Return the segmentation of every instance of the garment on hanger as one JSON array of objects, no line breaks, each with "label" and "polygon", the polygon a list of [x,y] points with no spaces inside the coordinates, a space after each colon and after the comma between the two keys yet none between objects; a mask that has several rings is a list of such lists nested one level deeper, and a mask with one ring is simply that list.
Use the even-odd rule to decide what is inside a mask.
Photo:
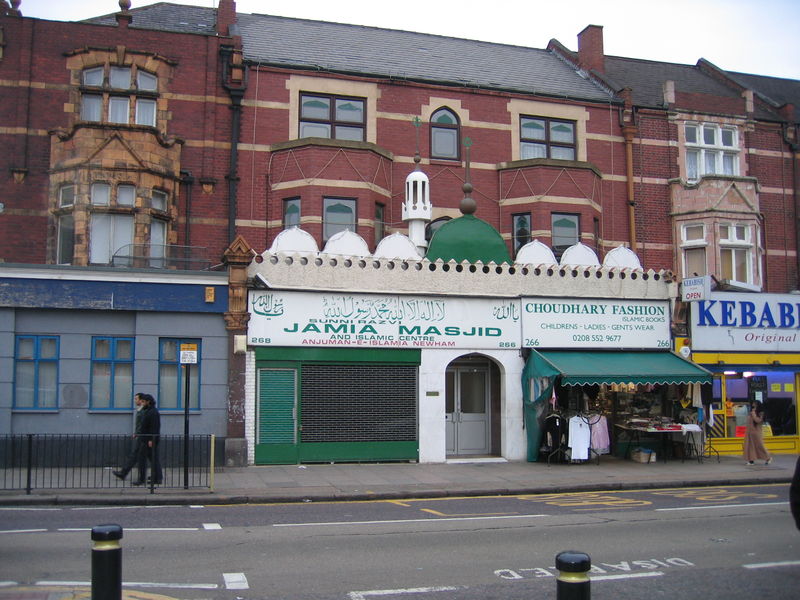
[{"label": "garment on hanger", "polygon": [[584,417],[576,415],[569,419],[568,436],[568,444],[571,450],[571,456],[572,460],[587,460],[589,457],[589,452],[591,432],[588,420]]},{"label": "garment on hanger", "polygon": [[545,419],[544,428],[544,436],[543,445],[548,447],[554,450],[559,448],[564,442],[564,436],[566,432],[566,422],[560,414],[555,413],[550,415]]},{"label": "garment on hanger", "polygon": [[606,454],[610,453],[610,440],[606,415],[591,415],[588,417],[591,433],[590,437],[591,441],[591,449],[598,454]]}]

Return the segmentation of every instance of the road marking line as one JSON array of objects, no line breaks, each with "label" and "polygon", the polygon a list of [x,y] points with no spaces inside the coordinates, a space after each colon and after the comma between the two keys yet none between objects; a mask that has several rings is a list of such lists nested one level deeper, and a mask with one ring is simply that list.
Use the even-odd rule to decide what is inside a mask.
[{"label": "road marking line", "polygon": [[119,506],[103,506],[81,507],[74,507],[67,509],[74,511],[93,511],[116,510],[137,509],[142,507],[135,505],[121,505]]},{"label": "road marking line", "polygon": [[358,525],[394,524],[405,523],[438,523],[448,521],[469,521],[486,520],[509,519],[546,517],[550,515],[543,514],[531,514],[529,515],[495,516],[483,517],[464,517],[442,518],[391,520],[363,521],[333,522],[307,523],[289,523],[273,524],[272,527],[293,527],[316,526]]},{"label": "road marking line", "polygon": [[[198,583],[194,584],[145,582],[123,582],[121,587],[148,588],[187,589],[219,589],[219,584],[208,584]],[[81,587],[86,587],[91,586],[91,581],[38,581],[33,585],[40,586],[58,586]]]},{"label": "road marking line", "polygon": [[429,513],[437,516],[448,517],[474,517],[497,516],[503,516],[516,515],[519,514],[515,512],[511,513],[507,512],[499,513],[473,513],[451,514],[445,513],[432,509],[423,508],[419,511]]},{"label": "road marking line", "polygon": [[225,588],[230,590],[249,589],[249,585],[246,577],[244,573],[223,573],[223,577],[225,582]]},{"label": "road marking line", "polygon": [[0,534],[4,534],[25,533],[29,533],[44,532],[48,529],[21,529],[19,530],[4,530],[0,531]]},{"label": "road marking line", "polygon": [[605,580],[626,579],[650,577],[662,576],[665,572],[644,572],[642,573],[621,574],[609,575],[588,575],[591,582]]},{"label": "road marking line", "polygon": [[[188,528],[177,528],[179,527],[171,528],[167,527],[159,528],[137,528],[132,527],[128,528],[124,528],[125,533],[133,531],[144,532],[173,531],[197,531],[200,529],[196,527]],[[91,528],[60,528],[56,531],[63,532],[80,532],[91,531]]]},{"label": "road marking line", "polygon": [[218,523],[203,523],[202,527],[206,530],[221,530],[222,528],[220,524]]},{"label": "road marking line", "polygon": [[46,508],[24,507],[0,507],[0,511],[56,511],[63,510],[60,508]]},{"label": "road marking line", "polygon": [[800,565],[800,561],[781,561],[779,562],[757,563],[745,564],[741,566],[744,568],[750,569],[767,568],[785,566],[795,566]]},{"label": "road marking line", "polygon": [[653,509],[656,511],[668,511],[691,510],[714,508],[727,508],[752,507],[782,505],[788,505],[788,502],[770,502],[766,503],[735,504],[721,505],[698,506],[665,508],[661,508]]},{"label": "road marking line", "polygon": [[441,586],[437,587],[431,587],[385,590],[354,591],[348,593],[349,600],[363,600],[369,596],[382,596],[406,594],[426,593],[448,591],[456,591],[460,589],[466,589],[462,586]]},{"label": "road marking line", "polygon": [[0,581],[0,587],[8,587],[15,586],[19,585],[18,582],[12,581]]}]

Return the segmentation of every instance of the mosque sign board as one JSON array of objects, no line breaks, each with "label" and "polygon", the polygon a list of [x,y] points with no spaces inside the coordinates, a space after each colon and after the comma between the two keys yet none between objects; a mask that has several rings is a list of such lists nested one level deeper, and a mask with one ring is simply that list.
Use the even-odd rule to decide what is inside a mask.
[{"label": "mosque sign board", "polygon": [[522,347],[619,349],[626,348],[649,349],[670,349],[671,341],[669,301],[623,300],[529,297],[521,299]]},{"label": "mosque sign board", "polygon": [[358,294],[327,292],[262,291],[250,290],[249,302],[248,343],[253,346],[321,347],[330,346],[368,348],[423,348],[520,349],[520,299],[484,299],[449,297],[410,296],[391,294]]}]

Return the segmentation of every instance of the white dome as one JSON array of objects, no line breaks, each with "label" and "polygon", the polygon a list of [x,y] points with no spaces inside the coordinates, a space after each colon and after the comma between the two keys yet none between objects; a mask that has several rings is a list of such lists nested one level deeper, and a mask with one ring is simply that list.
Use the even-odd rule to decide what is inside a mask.
[{"label": "white dome", "polygon": [[369,249],[367,244],[361,236],[349,230],[344,230],[332,236],[326,244],[322,252],[326,254],[365,257],[370,255]]},{"label": "white dome", "polygon": [[530,264],[534,265],[545,264],[557,264],[557,261],[552,251],[548,246],[536,239],[524,245],[517,253],[515,263],[520,264]]},{"label": "white dome", "polygon": [[629,248],[624,246],[619,246],[607,253],[603,261],[603,266],[608,267],[617,267],[635,269],[643,269],[637,255]]},{"label": "white dome", "polygon": [[382,239],[379,243],[373,255],[375,258],[419,260],[421,257],[417,250],[415,244],[405,235],[397,232]]},{"label": "white dome", "polygon": [[561,265],[580,266],[600,266],[599,260],[593,250],[580,242],[566,249],[562,255],[560,262]]},{"label": "white dome", "polygon": [[269,250],[269,253],[317,253],[319,249],[317,244],[312,235],[296,226],[284,230],[279,233],[274,240],[272,245]]}]

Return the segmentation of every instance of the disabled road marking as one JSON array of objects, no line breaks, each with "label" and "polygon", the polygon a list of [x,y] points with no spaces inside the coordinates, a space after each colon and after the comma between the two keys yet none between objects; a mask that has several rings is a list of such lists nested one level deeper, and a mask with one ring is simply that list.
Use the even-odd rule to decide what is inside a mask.
[{"label": "disabled road marking", "polygon": [[374,596],[388,596],[406,594],[413,594],[439,592],[455,591],[466,588],[462,586],[442,586],[438,587],[427,587],[402,589],[382,590],[354,591],[348,593],[349,600],[364,600],[369,597]]},{"label": "disabled road marking", "polygon": [[223,573],[223,577],[225,582],[225,588],[231,590],[238,590],[249,589],[249,583],[244,573]]}]

